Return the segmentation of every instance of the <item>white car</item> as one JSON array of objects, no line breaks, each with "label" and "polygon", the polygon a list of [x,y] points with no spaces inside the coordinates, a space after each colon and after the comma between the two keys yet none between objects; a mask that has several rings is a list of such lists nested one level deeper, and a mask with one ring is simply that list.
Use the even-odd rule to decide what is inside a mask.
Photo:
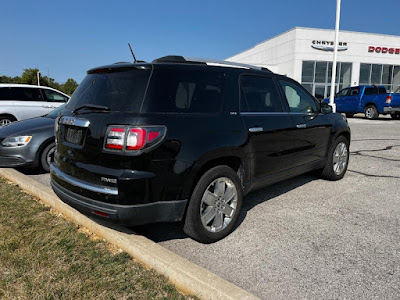
[{"label": "white car", "polygon": [[12,122],[45,115],[49,113],[56,108],[69,100],[69,96],[55,89],[49,87],[21,84],[14,84],[0,83],[0,126],[6,125]]}]

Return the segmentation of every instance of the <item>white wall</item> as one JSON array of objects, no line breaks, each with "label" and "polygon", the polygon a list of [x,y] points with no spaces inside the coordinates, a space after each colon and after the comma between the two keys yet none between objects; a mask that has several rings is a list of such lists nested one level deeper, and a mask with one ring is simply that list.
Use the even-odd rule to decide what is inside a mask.
[{"label": "white wall", "polygon": [[289,74],[293,73],[294,63],[295,31],[289,31],[257,45],[252,48],[226,59],[227,61],[238,62],[245,62],[245,63],[269,68],[271,71],[282,74]]},{"label": "white wall", "polygon": [[[227,59],[229,61],[240,62],[268,67],[273,71],[293,78],[298,81],[301,81],[302,60],[333,61],[333,52],[317,50],[311,47],[312,41],[316,40],[321,41],[334,41],[334,30],[303,28],[298,27],[293,29],[259,44],[254,47]],[[375,46],[391,48],[400,48],[400,36],[394,36],[344,31],[340,31],[339,36],[339,41],[347,43],[348,50],[338,52],[338,61],[353,63],[351,85],[358,84],[360,63],[389,64],[400,65],[400,54],[396,54],[368,52],[369,46]]]}]

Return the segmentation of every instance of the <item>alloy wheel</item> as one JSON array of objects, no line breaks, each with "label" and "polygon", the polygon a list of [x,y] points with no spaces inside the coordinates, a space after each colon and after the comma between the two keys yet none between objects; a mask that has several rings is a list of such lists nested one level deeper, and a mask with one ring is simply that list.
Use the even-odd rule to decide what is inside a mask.
[{"label": "alloy wheel", "polygon": [[336,175],[340,175],[343,173],[347,166],[348,160],[348,152],[346,144],[344,142],[340,142],[336,147],[333,156],[333,169]]},{"label": "alloy wheel", "polygon": [[0,120],[0,126],[4,126],[10,124],[11,122],[11,120],[6,118],[4,118]]},{"label": "alloy wheel", "polygon": [[222,177],[214,180],[206,189],[201,200],[200,211],[201,222],[206,229],[210,232],[217,232],[221,231],[227,227],[231,221],[237,207],[238,195],[236,187],[234,183],[228,178]]}]

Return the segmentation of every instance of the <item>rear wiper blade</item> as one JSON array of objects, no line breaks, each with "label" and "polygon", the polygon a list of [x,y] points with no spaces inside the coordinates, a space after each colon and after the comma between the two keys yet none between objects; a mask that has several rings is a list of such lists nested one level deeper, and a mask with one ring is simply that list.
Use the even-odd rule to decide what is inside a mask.
[{"label": "rear wiper blade", "polygon": [[79,111],[83,109],[95,110],[100,111],[110,111],[110,108],[106,106],[100,105],[89,104],[85,104],[85,105],[80,106],[73,110],[73,113],[77,113]]}]

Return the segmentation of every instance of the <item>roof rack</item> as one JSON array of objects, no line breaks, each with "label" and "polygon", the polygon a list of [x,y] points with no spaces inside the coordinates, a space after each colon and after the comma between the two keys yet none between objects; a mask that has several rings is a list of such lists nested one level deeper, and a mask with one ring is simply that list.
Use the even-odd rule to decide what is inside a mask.
[{"label": "roof rack", "polygon": [[233,62],[221,60],[206,59],[200,58],[185,57],[181,56],[172,55],[168,56],[165,56],[154,60],[153,63],[196,63],[205,64],[209,66],[229,67],[234,68],[250,69],[261,70],[269,72],[271,72],[268,68],[255,66],[251,65]]}]

